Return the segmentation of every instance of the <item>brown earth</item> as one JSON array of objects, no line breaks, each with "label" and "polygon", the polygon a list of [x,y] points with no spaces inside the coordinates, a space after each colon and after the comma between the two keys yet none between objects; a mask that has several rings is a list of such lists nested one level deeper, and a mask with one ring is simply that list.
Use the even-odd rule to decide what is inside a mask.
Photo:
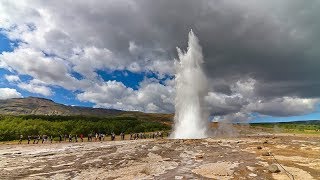
[{"label": "brown earth", "polygon": [[[249,135],[242,135],[238,137],[228,138],[219,137],[196,140],[184,140],[158,139],[94,142],[74,143],[32,144],[16,144],[8,143],[0,145],[0,175],[1,179],[246,179],[290,179],[292,174],[295,180],[320,179],[320,135],[304,135],[284,134],[257,133]],[[273,163],[277,164],[281,172],[277,173],[270,173],[267,167]]]}]

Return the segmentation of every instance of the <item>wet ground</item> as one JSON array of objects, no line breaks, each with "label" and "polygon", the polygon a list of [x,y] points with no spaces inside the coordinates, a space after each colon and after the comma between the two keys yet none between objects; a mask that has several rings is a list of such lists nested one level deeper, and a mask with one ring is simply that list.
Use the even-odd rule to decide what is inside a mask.
[{"label": "wet ground", "polygon": [[[0,144],[0,179],[125,179],[242,179],[292,179],[303,180],[320,179],[320,135],[315,135],[267,134],[266,133],[234,138],[212,138],[197,140],[181,140],[157,139],[96,142],[39,144]],[[272,173],[268,170],[269,166],[274,163],[279,167],[280,172]]]}]

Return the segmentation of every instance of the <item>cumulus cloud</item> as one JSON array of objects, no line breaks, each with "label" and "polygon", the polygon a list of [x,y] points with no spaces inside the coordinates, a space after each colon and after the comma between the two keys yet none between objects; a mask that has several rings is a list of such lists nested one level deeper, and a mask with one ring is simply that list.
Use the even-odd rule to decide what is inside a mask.
[{"label": "cumulus cloud", "polygon": [[316,110],[316,106],[318,102],[319,104],[319,99],[293,98],[295,97],[285,97],[281,98],[278,98],[267,101],[261,101],[253,102],[248,105],[247,104],[247,109],[252,112],[256,112],[264,115],[279,116],[290,116],[301,115],[313,112]]},{"label": "cumulus cloud", "polygon": [[77,87],[75,86],[81,86],[77,79],[71,76],[70,72],[70,68],[63,59],[59,58],[55,56],[48,56],[44,53],[35,49],[29,47],[25,44],[17,48],[12,52],[3,52],[0,56],[0,61],[4,63],[8,68],[8,70],[16,72],[21,75],[28,75],[35,79],[39,80],[48,84],[61,86],[67,89],[75,90]]},{"label": "cumulus cloud", "polygon": [[19,77],[20,76],[14,75],[6,75],[4,76],[7,81],[12,82],[17,82],[21,81]]},{"label": "cumulus cloud", "polygon": [[19,98],[23,96],[15,89],[7,88],[0,88],[0,100],[12,98]]},{"label": "cumulus cloud", "polygon": [[317,110],[316,108],[320,101],[319,98],[310,98],[288,97],[268,98],[260,97],[255,90],[256,82],[254,79],[250,78],[246,80],[240,80],[231,85],[231,94],[229,95],[214,92],[210,92],[206,98],[211,113],[216,116],[211,120],[216,121],[226,121],[231,122],[235,121],[240,122],[246,120],[250,120],[251,113],[258,113],[262,115],[277,116],[293,116],[302,115],[314,112]]},{"label": "cumulus cloud", "polygon": [[60,80],[65,80],[64,76],[68,73],[67,67],[63,63],[61,59],[54,57],[46,57],[45,54],[28,47],[22,47],[16,49],[12,52],[3,52],[1,56],[0,55],[0,60],[6,64],[7,66],[21,74],[28,75],[40,79],[47,81]]},{"label": "cumulus cloud", "polygon": [[[277,0],[259,1],[251,0],[217,1],[201,0],[197,1],[187,0],[169,0],[155,1],[143,0],[121,1],[90,1],[80,0],[75,2],[43,1],[0,1],[1,32],[18,43],[13,52],[3,52],[0,56],[0,66],[20,75],[27,75],[43,83],[30,83],[22,82],[24,89],[35,90],[29,86],[38,87],[38,92],[49,95],[49,86],[59,86],[74,91],[80,91],[77,96],[79,100],[94,102],[96,106],[155,112],[173,112],[174,85],[164,84],[152,80],[141,82],[138,90],[134,90],[120,82],[102,80],[97,74],[99,70],[110,72],[117,70],[127,70],[138,73],[154,73],[158,79],[174,76],[173,59],[177,56],[175,47],[186,47],[188,31],[192,28],[199,38],[205,58],[204,68],[209,79],[211,91],[206,99],[212,114],[224,119],[248,119],[253,112],[267,115],[282,116],[299,115],[315,111],[320,95],[319,69],[320,25],[318,20],[320,4],[318,0],[311,0],[307,2],[296,0]],[[72,75],[74,71],[84,77],[80,80]],[[16,77],[7,79],[13,83],[19,83]]]},{"label": "cumulus cloud", "polygon": [[50,88],[45,86],[33,83],[28,83],[30,84],[24,83],[19,83],[18,86],[20,88],[27,91],[32,93],[39,94],[46,96],[50,96],[54,94],[53,93]]},{"label": "cumulus cloud", "polygon": [[100,107],[120,109],[127,110],[142,111],[147,112],[164,112],[168,113],[173,111],[173,102],[174,88],[160,84],[155,80],[146,80],[142,82],[141,81],[139,90],[134,90],[131,88],[126,87],[123,83],[114,81],[108,81],[102,84],[97,85],[91,88],[84,92],[77,95],[77,98],[83,101],[91,102],[96,104],[96,107]]},{"label": "cumulus cloud", "polygon": [[70,60],[74,65],[73,70],[81,74],[87,78],[92,79],[96,79],[97,75],[95,71],[99,69],[113,69],[111,70],[120,69],[124,69],[124,67],[122,67],[122,63],[120,62],[116,59],[111,51],[105,48],[101,49],[93,46],[94,47],[87,47],[78,52],[71,57]]}]

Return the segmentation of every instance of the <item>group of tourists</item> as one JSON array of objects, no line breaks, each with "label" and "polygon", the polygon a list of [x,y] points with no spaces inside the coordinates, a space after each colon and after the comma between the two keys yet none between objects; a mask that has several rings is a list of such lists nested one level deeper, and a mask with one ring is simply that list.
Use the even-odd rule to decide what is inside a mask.
[{"label": "group of tourists", "polygon": [[[38,144],[41,139],[42,141],[42,143],[46,143],[48,142],[52,143],[53,139],[53,137],[52,136],[42,135],[43,136],[38,135],[34,135],[32,136],[28,135],[27,138],[28,144],[30,144],[33,139],[33,144]],[[20,135],[19,140],[19,144],[21,144],[23,140],[23,135]]]},{"label": "group of tourists", "polygon": [[[162,138],[164,137],[164,133],[159,131],[160,132],[144,133],[130,133],[130,140],[146,139],[150,138],[154,139],[158,138]],[[38,144],[40,140],[42,144],[45,143],[52,143],[53,141],[53,136],[43,135],[31,135],[33,136],[28,135],[27,138],[28,144],[32,143],[33,144]],[[75,134],[76,135],[68,134],[70,135],[65,134],[63,135],[59,135],[58,140],[59,143],[64,142],[84,142],[84,135],[82,134],[79,135]],[[87,142],[92,142],[92,141],[96,142],[101,141],[105,141],[105,139],[107,135],[102,133],[95,133],[93,134],[91,133],[87,135]],[[111,142],[116,140],[116,135],[113,131],[111,134],[110,132],[110,138]],[[125,134],[126,133],[122,132],[119,135],[121,140],[125,140]],[[19,144],[21,144],[24,138],[23,135],[20,135],[19,140]],[[169,135],[168,133],[167,136]]]},{"label": "group of tourists", "polygon": [[163,138],[163,133],[159,131],[160,132],[147,133],[149,134],[141,133],[133,133],[135,134],[131,133],[130,136],[130,140],[144,139],[151,138],[155,139],[156,138]]}]

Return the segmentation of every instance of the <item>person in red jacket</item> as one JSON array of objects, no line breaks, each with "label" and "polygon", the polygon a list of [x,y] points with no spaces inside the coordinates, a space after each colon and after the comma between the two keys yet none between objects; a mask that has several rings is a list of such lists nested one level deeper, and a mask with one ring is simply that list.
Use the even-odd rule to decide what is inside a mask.
[{"label": "person in red jacket", "polygon": [[83,134],[80,134],[80,137],[82,143],[83,141]]}]

